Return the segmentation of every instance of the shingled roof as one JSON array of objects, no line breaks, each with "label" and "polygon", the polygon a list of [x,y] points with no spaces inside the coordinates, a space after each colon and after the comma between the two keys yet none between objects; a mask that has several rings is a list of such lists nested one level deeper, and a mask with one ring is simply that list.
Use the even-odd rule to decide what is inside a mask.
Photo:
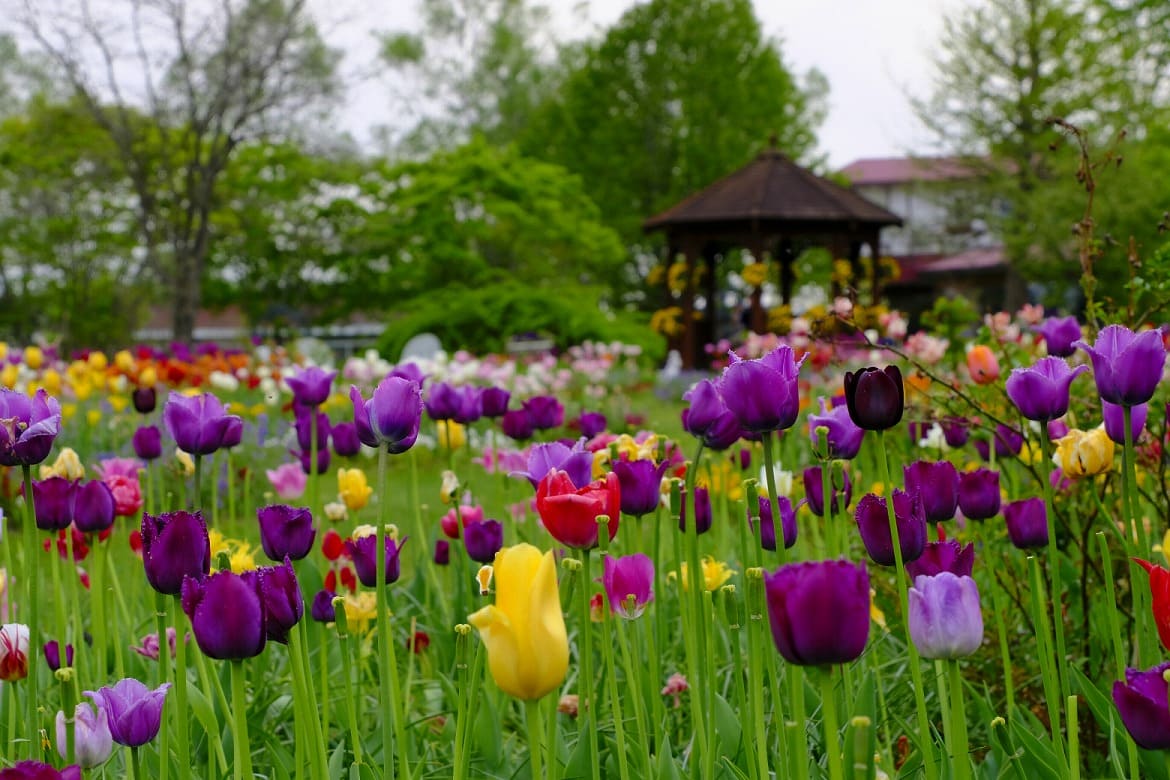
[{"label": "shingled roof", "polygon": [[644,221],[643,230],[650,231],[685,225],[747,221],[805,223],[849,223],[878,226],[902,225],[901,218],[849,189],[812,173],[787,158],[773,147],[762,152],[751,162],[666,210]]}]

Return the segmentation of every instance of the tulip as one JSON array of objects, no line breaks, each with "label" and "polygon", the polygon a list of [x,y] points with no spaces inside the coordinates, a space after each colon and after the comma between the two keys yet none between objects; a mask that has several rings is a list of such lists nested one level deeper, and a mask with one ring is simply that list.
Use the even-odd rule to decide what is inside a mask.
[{"label": "tulip", "polygon": [[461,504],[449,510],[440,520],[440,526],[443,533],[451,539],[459,539],[462,535],[462,529],[474,523],[482,522],[485,518],[485,513],[482,506]]},{"label": "tulip", "polygon": [[684,401],[688,401],[689,407],[682,412],[682,423],[684,430],[700,439],[705,447],[717,450],[724,450],[740,438],[742,428],[736,415],[726,406],[718,385],[713,380],[702,380],[682,396]]},{"label": "tulip", "polygon": [[105,709],[110,732],[114,742],[129,747],[139,747],[149,742],[158,734],[166,695],[171,683],[165,683],[153,691],[136,679],[126,677],[112,686],[105,686],[97,691],[84,691],[85,695],[91,698],[99,709]]},{"label": "tulip", "polygon": [[[777,550],[775,526],[771,502],[767,496],[759,496],[758,501],[758,509],[761,526],[761,545],[763,549],[773,551]],[[799,507],[799,503],[794,507],[790,500],[783,495],[777,498],[780,512],[783,541],[786,549],[791,548],[795,544],[797,537],[796,511]],[[751,516],[747,519],[751,522]]]},{"label": "tulip", "polygon": [[[75,757],[81,767],[90,768],[103,764],[110,756],[113,749],[113,740],[105,710],[99,706],[96,710],[87,702],[78,702],[75,708],[73,720]],[[64,711],[57,711],[56,722],[57,751],[63,760],[67,757],[66,717]]]},{"label": "tulip", "polygon": [[1024,440],[1022,433],[1014,428],[1001,424],[997,424],[994,437],[994,444],[997,457],[1005,458],[1018,455],[1022,451]]},{"label": "tulip", "polygon": [[905,403],[905,393],[900,368],[891,364],[883,369],[867,367],[857,372],[845,372],[844,387],[849,415],[855,424],[862,429],[877,431],[892,428],[902,420]]},{"label": "tulip", "polygon": [[[51,671],[55,672],[62,667],[59,646],[57,640],[53,640],[44,644],[43,651],[47,664]],[[65,661],[64,667],[73,667],[74,651],[72,644],[66,644]]]},{"label": "tulip", "polygon": [[[856,508],[855,517],[862,540],[871,559],[879,565],[892,566],[896,563],[885,498],[871,493],[863,497]],[[903,563],[913,562],[922,555],[925,548],[927,528],[920,496],[895,489],[893,493],[895,516]]]},{"label": "tulip", "polygon": [[285,463],[272,470],[266,470],[266,475],[278,498],[287,501],[295,500],[303,496],[307,483],[307,474],[297,463]]},{"label": "tulip", "polygon": [[509,476],[527,478],[534,488],[550,471],[557,470],[566,472],[575,487],[583,487],[591,481],[594,454],[584,449],[584,442],[582,438],[571,448],[560,442],[537,444],[531,448],[527,461],[527,472],[512,472]]},{"label": "tulip", "polygon": [[620,485],[616,475],[611,472],[604,480],[599,480],[577,489],[565,471],[553,471],[538,483],[536,498],[536,507],[544,526],[554,538],[567,546],[579,549],[590,549],[598,545],[598,527],[597,518],[604,515],[609,517],[608,527],[609,539],[612,540],[618,529],[620,513]]},{"label": "tulip", "polygon": [[508,437],[517,441],[526,441],[533,436],[535,429],[529,414],[524,409],[507,411],[502,416],[502,431]]},{"label": "tulip", "polygon": [[853,661],[863,653],[868,638],[870,619],[869,578],[864,565],[841,560],[788,564],[765,576],[765,585],[772,636],[779,652],[790,663],[805,666],[825,666]]},{"label": "tulip", "polygon": [[294,405],[295,415],[294,427],[299,448],[303,451],[310,452],[313,444],[313,417],[316,416],[316,448],[319,453],[327,448],[331,430],[330,420],[326,413]]},{"label": "tulip", "polygon": [[[1115,444],[1124,445],[1124,407],[1102,400],[1104,431]],[[1130,422],[1132,441],[1137,442],[1144,430],[1148,415],[1148,403],[1143,403],[1131,407]]]},{"label": "tulip", "polygon": [[[819,517],[824,516],[824,498],[822,476],[823,472],[821,466],[813,466],[805,469],[802,476],[807,504],[813,514]],[[830,490],[830,509],[832,513],[836,514],[848,506],[851,500],[851,480],[846,469],[840,471],[842,480],[840,489],[836,483],[837,475],[835,468],[830,472],[833,480]]]},{"label": "tulip", "polygon": [[[695,529],[697,534],[703,534],[710,530],[712,523],[712,508],[708,489],[704,487],[695,487],[695,506],[694,510],[695,520]],[[687,491],[683,490],[681,496],[681,505],[679,521],[679,530],[685,533],[688,514],[688,500]]]},{"label": "tulip", "polygon": [[325,402],[330,394],[333,380],[337,375],[337,371],[328,371],[316,366],[311,366],[291,375],[283,377],[291,390],[297,403],[305,407],[315,407]]},{"label": "tulip", "polygon": [[453,419],[461,402],[456,388],[444,381],[430,385],[428,395],[424,405],[427,415],[434,421]]},{"label": "tulip", "polygon": [[613,471],[617,476],[619,482],[621,499],[621,512],[637,517],[641,517],[656,510],[661,500],[661,484],[662,478],[669,464],[665,461],[657,466],[650,460],[628,460],[622,459],[613,463]]},{"label": "tulip", "polygon": [[1076,377],[1088,371],[1088,366],[1082,365],[1070,369],[1066,361],[1058,357],[1045,357],[1031,367],[1013,369],[1006,383],[1006,391],[1009,398],[1025,418],[1036,421],[1045,422],[1061,417],[1068,411],[1070,385]]},{"label": "tulip", "polygon": [[577,419],[577,426],[584,437],[591,439],[595,436],[605,431],[607,427],[607,420],[604,414],[597,412],[582,412]]},{"label": "tulip", "polygon": [[392,377],[402,378],[415,383],[422,387],[425,381],[426,376],[415,362],[405,362],[397,365],[386,375]]},{"label": "tulip", "polygon": [[1127,667],[1125,682],[1115,681],[1113,688],[1113,699],[1123,723],[1137,745],[1147,750],[1170,750],[1170,707],[1166,706],[1170,689],[1164,675],[1170,670],[1170,662],[1166,662],[1145,671]]},{"label": "tulip", "polygon": [[825,427],[828,451],[819,455],[834,459],[852,459],[859,453],[865,431],[857,426],[850,417],[847,406],[838,406],[828,409],[826,399],[820,398],[820,414],[810,414],[808,418],[810,437],[815,451],[820,445],[821,437],[818,433],[819,428]]},{"label": "tulip", "polygon": [[[157,661],[160,655],[159,636],[156,632],[145,636],[140,641],[140,645],[130,646],[135,652],[144,657]],[[174,657],[176,648],[177,632],[175,628],[168,627],[165,633],[170,657]],[[189,639],[189,635],[184,638],[185,643]]]},{"label": "tulip", "polygon": [[23,679],[28,676],[29,662],[29,629],[27,625],[14,623],[0,625],[0,681],[8,683]]},{"label": "tulip", "polygon": [[388,376],[376,387],[371,400],[364,402],[358,389],[352,385],[350,395],[354,411],[354,421],[360,441],[365,445],[376,448],[385,446],[390,454],[399,454],[411,448],[417,438],[422,412],[421,390],[418,384],[400,377]]},{"label": "tulip", "polygon": [[350,422],[340,422],[332,426],[331,437],[334,453],[340,457],[351,457],[359,453],[361,448],[361,442],[358,436],[356,425]]},{"label": "tulip", "polygon": [[638,553],[624,557],[606,556],[604,560],[603,584],[612,612],[626,619],[635,619],[641,615],[649,602],[653,600],[654,565],[650,558],[644,554]]},{"label": "tulip", "polygon": [[1134,561],[1143,567],[1149,573],[1149,583],[1152,599],[1152,612],[1160,639],[1165,647],[1170,651],[1170,570],[1135,557]]},{"label": "tulip", "polygon": [[310,609],[310,615],[313,620],[317,622],[326,623],[334,622],[336,618],[333,600],[337,595],[332,591],[327,589],[321,589],[314,597]]},{"label": "tulip", "polygon": [[79,765],[70,765],[58,771],[48,764],[30,760],[17,762],[13,767],[0,770],[0,780],[82,780],[81,769]]},{"label": "tulip", "polygon": [[374,489],[369,485],[365,472],[361,469],[342,469],[338,470],[337,475],[340,498],[349,511],[357,511],[367,506]]},{"label": "tulip", "polygon": [[458,424],[467,425],[479,420],[482,416],[482,405],[483,389],[472,385],[466,385],[457,389],[456,393],[458,401],[451,419]]},{"label": "tulip", "polygon": [[210,542],[206,525],[201,514],[178,511],[156,515],[144,514],[141,525],[142,555],[147,578],[152,587],[158,592],[169,595],[180,595],[185,577],[199,579],[210,572],[211,560]]},{"label": "tulip", "polygon": [[[72,518],[75,528],[84,533],[94,533],[104,531],[112,527],[118,509],[113,492],[103,481],[91,480],[77,486],[73,494]],[[118,485],[124,501],[130,499],[131,505],[133,496],[126,495],[133,492],[127,485]],[[124,477],[115,474],[112,479],[125,481]],[[137,505],[134,510],[141,506],[141,495],[139,491]]]},{"label": "tulip", "polygon": [[1008,503],[1003,509],[1006,524],[1012,544],[1021,549],[1039,548],[1048,545],[1049,535],[1046,508],[1042,498],[1031,498]]},{"label": "tulip", "polygon": [[[50,466],[40,465],[40,475],[42,479],[52,476],[58,476],[74,481],[84,478],[85,470],[76,451],[70,447],[64,447]],[[102,463],[114,460],[130,460],[128,459],[108,459]]]},{"label": "tulip", "polygon": [[145,415],[151,413],[156,408],[157,402],[157,394],[154,387],[141,387],[135,389],[132,394],[132,400],[135,410],[141,414]]},{"label": "tulip", "polygon": [[1148,330],[1137,334],[1122,325],[1108,325],[1099,332],[1093,347],[1080,339],[1073,344],[1088,353],[1091,359],[1098,392],[1102,400],[1119,405],[1132,407],[1150,401],[1161,378],[1166,355],[1160,331]]},{"label": "tulip", "polygon": [[933,576],[945,571],[960,576],[971,576],[974,562],[974,544],[970,543],[964,547],[954,540],[947,540],[936,542],[929,542],[925,545],[923,553],[918,559],[906,565],[906,572],[912,579],[921,576]]},{"label": "tulip", "polygon": [[1102,426],[1087,432],[1074,429],[1058,441],[1053,461],[1064,475],[1072,479],[1079,479],[1108,472],[1113,469],[1114,455],[1114,443]]},{"label": "tulip", "polygon": [[74,498],[77,488],[77,483],[58,476],[54,476],[43,480],[33,480],[33,490],[35,522],[40,530],[55,531],[65,529],[72,523]]},{"label": "tulip", "polygon": [[[329,448],[321,448],[317,453],[316,470],[311,473],[321,474],[328,471],[331,460],[331,454]],[[307,476],[311,470],[311,450],[289,451],[293,455],[298,459],[300,467]]]},{"label": "tulip", "polygon": [[502,417],[507,412],[507,408],[510,401],[510,392],[505,389],[493,386],[485,388],[481,395],[481,412],[483,417],[492,419]]},{"label": "tulip", "polygon": [[257,656],[263,651],[267,637],[264,602],[259,589],[259,576],[256,569],[239,574],[228,571],[218,571],[201,581],[189,576],[183,580],[181,599],[183,610],[191,620],[194,636],[202,652],[208,657],[223,660],[239,660]]},{"label": "tulip", "polygon": [[496,603],[479,610],[468,617],[468,621],[478,629],[488,652],[489,669],[498,687],[509,695],[524,700],[537,700],[563,684],[568,669],[569,647],[556,580],[556,563],[552,551],[543,554],[532,545],[522,544],[500,550],[495,559]]},{"label": "tulip", "polygon": [[1055,441],[1067,435],[1070,429],[1066,423],[1061,420],[1049,420],[1045,426],[1046,432],[1050,441]]},{"label": "tulip", "polygon": [[968,422],[965,418],[949,417],[941,421],[940,425],[947,445],[953,448],[957,448],[962,446],[967,442],[969,437]]},{"label": "tulip", "polygon": [[1052,317],[1045,320],[1043,324],[1036,329],[1044,338],[1048,354],[1059,357],[1070,357],[1076,350],[1075,344],[1082,336],[1081,328],[1075,316],[1070,316],[1062,318]]},{"label": "tulip", "polygon": [[971,576],[958,576],[950,572],[942,572],[933,576],[917,576],[908,593],[908,627],[911,638],[922,658],[950,660],[970,655],[978,649],[983,639],[983,625],[978,588]]},{"label": "tulip", "polygon": [[485,521],[468,524],[463,531],[464,544],[469,557],[474,561],[483,564],[491,563],[503,544],[503,526],[498,520],[490,519]]},{"label": "tulip", "polygon": [[269,559],[278,562],[287,557],[293,560],[300,560],[307,556],[312,549],[315,540],[316,530],[310,509],[285,505],[272,505],[259,508],[257,514],[262,548]]},{"label": "tulip", "polygon": [[[725,562],[717,560],[711,556],[704,556],[700,562],[700,574],[704,590],[713,592],[727,582],[736,572]],[[673,579],[680,575],[684,593],[689,591],[688,564],[684,561],[679,564],[679,572],[669,572],[668,579]]]},{"label": "tulip", "polygon": [[907,491],[911,493],[919,492],[927,522],[938,522],[953,519],[958,505],[958,495],[959,475],[953,464],[947,461],[932,462],[920,460],[904,467],[904,479]]},{"label": "tulip", "polygon": [[0,388],[0,465],[11,466],[37,465],[46,459],[59,432],[61,417],[60,405],[56,399],[49,396],[43,388],[38,390],[33,398],[5,388]]},{"label": "tulip", "polygon": [[556,398],[551,396],[536,396],[523,402],[522,406],[524,411],[528,414],[533,426],[537,430],[548,430],[563,425],[564,408]]},{"label": "tulip", "polygon": [[980,385],[989,384],[997,380],[1000,375],[1000,369],[997,357],[991,349],[984,345],[976,345],[968,350],[966,358],[968,369],[973,381]]},{"label": "tulip", "polygon": [[[376,536],[373,532],[346,541],[345,545],[354,565],[359,581],[367,587],[375,587],[377,575],[376,546]],[[386,585],[396,582],[400,575],[400,563],[399,558],[402,546],[407,539],[398,542],[386,534],[384,542],[384,550],[383,561]]]},{"label": "tulip", "polygon": [[157,426],[149,426],[140,426],[133,435],[132,444],[135,454],[144,461],[151,461],[161,457],[161,434]]},{"label": "tulip", "polygon": [[195,396],[188,396],[172,391],[163,410],[163,421],[181,451],[194,455],[208,455],[229,445],[233,440],[238,444],[242,423],[238,416],[226,414],[224,406],[216,396],[208,393]]},{"label": "tulip", "polygon": [[304,613],[304,602],[299,583],[289,557],[286,556],[282,565],[260,568],[256,570],[259,594],[263,605],[263,620],[266,639],[288,645],[289,631],[300,621]]},{"label": "tulip", "polygon": [[433,561],[436,565],[445,566],[449,565],[450,557],[450,543],[444,539],[436,540],[433,556]]},{"label": "tulip", "polygon": [[799,411],[798,375],[807,354],[797,361],[790,345],[781,345],[761,358],[753,360],[743,360],[734,352],[729,353],[730,363],[719,380],[719,391],[728,409],[735,415],[741,428],[748,431],[762,433],[790,428],[796,421]]},{"label": "tulip", "polygon": [[981,468],[973,471],[965,472],[959,475],[958,496],[958,506],[965,518],[973,520],[984,520],[995,516],[1000,511],[1001,499],[999,484],[999,472]]}]

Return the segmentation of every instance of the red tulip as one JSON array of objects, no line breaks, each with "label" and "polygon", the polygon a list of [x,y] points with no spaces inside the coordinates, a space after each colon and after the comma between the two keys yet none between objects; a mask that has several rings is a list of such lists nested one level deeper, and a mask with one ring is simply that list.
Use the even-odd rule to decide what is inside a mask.
[{"label": "red tulip", "polygon": [[1135,557],[1134,561],[1143,567],[1149,573],[1150,587],[1152,598],[1152,610],[1160,639],[1165,647],[1170,651],[1170,570]]},{"label": "red tulip", "polygon": [[555,539],[567,546],[579,549],[592,549],[598,545],[598,524],[596,518],[603,515],[609,517],[608,528],[611,541],[618,530],[620,511],[620,485],[617,475],[611,472],[602,480],[595,481],[579,489],[575,488],[567,472],[558,470],[549,472],[538,484],[536,498],[537,510],[545,527]]}]

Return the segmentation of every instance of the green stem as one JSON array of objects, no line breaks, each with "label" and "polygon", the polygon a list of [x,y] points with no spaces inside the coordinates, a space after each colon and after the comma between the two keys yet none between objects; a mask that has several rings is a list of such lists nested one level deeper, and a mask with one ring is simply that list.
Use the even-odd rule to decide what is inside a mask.
[{"label": "green stem", "polygon": [[992,611],[995,617],[997,635],[998,635],[1006,698],[1006,719],[1010,721],[1014,718],[1015,703],[1014,696],[1013,666],[1011,660],[1009,640],[1005,626],[1003,611],[1000,605],[1000,596],[999,583],[992,574],[989,592]]},{"label": "green stem", "polygon": [[141,768],[140,755],[140,747],[132,747],[128,749],[130,753],[131,775],[135,780],[146,780]]},{"label": "green stem", "polygon": [[952,764],[954,780],[968,780],[971,776],[969,741],[963,693],[963,683],[958,661],[954,659],[946,661],[948,667],[952,708],[951,725],[950,730],[954,730]]},{"label": "green stem", "polygon": [[[763,699],[763,692],[765,687],[764,670],[764,652],[761,647],[761,638],[764,628],[764,587],[761,569],[754,568],[745,573],[747,592],[749,661],[748,666],[751,717],[753,721],[756,758],[759,779],[766,780],[770,777],[768,758]],[[776,721],[782,724],[783,720],[777,711]]]},{"label": "green stem", "polygon": [[828,551],[828,555],[835,555],[839,552],[836,544],[837,534],[833,524],[832,497],[833,492],[832,477],[832,461],[826,459],[821,466],[823,513],[823,519],[827,537],[834,540]]},{"label": "green stem", "polygon": [[[214,705],[217,700],[225,716],[231,712],[217,676],[213,684],[207,670],[207,665],[202,653],[194,653],[196,667],[202,689],[205,697],[214,710]],[[219,772],[226,774],[228,767],[219,728],[213,728],[208,733],[210,746],[209,753],[213,753],[218,766]],[[183,642],[183,636],[178,636],[176,642]],[[209,756],[209,771],[211,766],[211,760]],[[160,652],[166,651],[160,648]]]},{"label": "green stem", "polygon": [[310,455],[308,481],[308,493],[310,512],[316,513],[320,511],[318,500],[318,463],[317,459],[318,451],[317,433],[318,425],[318,409],[316,405],[309,409],[310,421]]},{"label": "green stem", "polygon": [[[611,610],[607,609],[603,611],[603,635],[602,648],[605,671],[608,681],[611,710],[614,726],[618,757],[619,775],[623,780],[629,780],[628,752],[625,736],[625,729],[621,703],[616,677],[616,667],[613,651],[613,615]],[[603,556],[607,554],[609,538],[608,527],[609,518],[603,514],[597,518],[599,547]]]},{"label": "green stem", "polygon": [[615,629],[626,675],[633,696],[636,726],[641,744],[639,755],[642,759],[644,777],[650,777],[652,773],[650,759],[650,741],[646,720],[645,687],[641,672],[641,667],[633,662],[627,635],[628,622],[618,623]]},{"label": "green stem", "polygon": [[[388,499],[386,469],[386,446],[380,446],[378,456],[379,503],[375,553],[376,581],[375,587],[380,691],[380,708],[382,715],[382,758],[388,777],[393,780],[395,773],[394,761],[392,755],[392,720],[391,713],[395,711],[395,703],[392,697],[390,676],[386,667],[390,659],[389,636],[390,630],[389,623],[384,559],[385,551],[385,526],[386,506]],[[399,750],[405,749],[400,745]]]},{"label": "green stem", "polygon": [[541,780],[544,776],[542,760],[543,742],[542,726],[539,709],[540,700],[526,700],[525,705],[528,735],[531,775],[534,780]]},{"label": "green stem", "polygon": [[107,656],[108,648],[107,637],[108,627],[106,621],[106,595],[105,581],[106,561],[108,554],[108,543],[99,539],[94,540],[94,564],[92,570],[91,594],[90,599],[93,611],[93,619],[91,623],[96,661],[96,680],[105,680],[108,673]]},{"label": "green stem", "polygon": [[1053,744],[1062,763],[1066,760],[1063,731],[1060,725],[1059,679],[1055,670],[1052,652],[1052,630],[1049,624],[1048,611],[1044,604],[1043,585],[1039,562],[1035,556],[1028,556],[1032,586],[1031,603],[1037,643],[1044,693],[1049,706]]},{"label": "green stem", "polygon": [[[66,764],[73,764],[75,759],[75,742],[76,738],[75,719],[75,704],[73,694],[73,680],[61,678],[61,692],[62,710],[65,722],[66,742]],[[63,646],[60,650],[61,663],[65,664],[65,651]]]},{"label": "green stem", "polygon": [[697,516],[697,502],[695,492],[695,478],[701,462],[704,446],[700,442],[694,461],[687,465],[685,473],[686,500],[689,504],[687,520],[684,524],[684,542],[688,564],[685,582],[680,576],[680,582],[684,587],[684,595],[687,626],[684,631],[691,689],[690,700],[697,755],[701,766],[706,767],[710,736],[706,725],[707,695],[705,665],[702,650],[706,646],[705,629],[702,619],[702,600],[701,593],[705,588],[698,549]]},{"label": "green stem", "polygon": [[832,675],[833,667],[822,670],[820,677],[820,686],[822,698],[822,706],[829,774],[830,780],[843,780],[844,775],[839,738],[839,723],[836,708],[836,699]]},{"label": "green stem", "polygon": [[[38,535],[35,520],[34,497],[32,486],[31,465],[22,465],[25,504],[24,521],[22,532],[25,542],[24,571],[26,592],[27,618],[31,648],[40,647],[41,637],[39,628],[38,589],[41,576],[37,549]],[[39,730],[37,698],[33,693],[38,687],[37,676],[40,652],[28,652],[28,677],[30,690],[27,696],[27,722],[31,735],[28,742],[30,759],[38,756],[37,742]],[[55,539],[50,539],[50,554],[56,559]]]},{"label": "green stem", "polygon": [[306,683],[306,673],[301,652],[301,644],[299,640],[300,626],[295,626],[290,630],[288,646],[288,662],[293,679],[294,699],[294,707],[299,728],[310,763],[310,776],[318,780],[323,780],[327,777],[326,760],[318,740],[313,724],[316,720],[315,709],[318,703],[310,696]]},{"label": "green stem", "polygon": [[[169,682],[171,658],[167,638],[167,603],[165,594],[155,592],[155,623],[159,648],[158,664],[160,685]],[[164,780],[169,776],[170,760],[170,738],[172,729],[169,717],[163,716],[159,736],[160,778]],[[168,702],[164,700],[164,713],[171,713],[176,719],[186,717],[186,713],[175,713],[176,705],[167,706]],[[179,637],[175,637],[178,644]],[[185,756],[181,760],[188,760]]]},{"label": "green stem", "polygon": [[237,518],[236,513],[235,491],[234,486],[235,484],[232,451],[230,448],[226,451],[227,473],[227,497],[228,503],[229,521],[234,523]]},{"label": "green stem", "polygon": [[355,699],[353,692],[353,667],[351,655],[351,640],[348,632],[341,637],[341,646],[344,680],[346,707],[349,724],[351,746],[356,764],[362,764],[362,749],[357,717]]},{"label": "green stem", "polygon": [[[180,599],[176,596],[170,603],[171,611],[171,620],[176,632],[175,668],[176,720],[177,749],[179,754],[178,777],[182,780],[188,779],[191,760],[188,728],[189,712],[188,705],[186,644],[183,640],[186,630],[186,621],[181,609]],[[168,650],[165,632],[160,638],[160,658]]]},{"label": "green stem", "polygon": [[785,674],[789,689],[789,698],[792,709],[792,720],[787,723],[787,730],[792,732],[792,742],[788,745],[790,759],[792,763],[792,776],[800,780],[806,780],[809,776],[809,752],[807,734],[807,726],[808,716],[805,701],[805,685],[803,668],[795,665],[786,665]]},{"label": "green stem", "polygon": [[253,776],[250,742],[248,731],[244,661],[238,659],[230,661],[231,667],[232,697],[234,724],[235,765],[234,780],[252,780]]},{"label": "green stem", "polygon": [[[1101,556],[1104,585],[1106,589],[1106,604],[1117,604],[1117,600],[1112,558],[1108,545],[1108,541],[1103,531],[1097,531],[1096,535]],[[1109,623],[1117,679],[1125,679],[1126,667],[1122,635],[1116,610],[1106,610]],[[1131,780],[1140,780],[1140,771],[1136,744],[1126,731],[1126,744],[1129,770],[1131,774]],[[1072,721],[1072,712],[1070,708],[1070,725]],[[1070,739],[1074,736],[1070,733]]]},{"label": "green stem", "polygon": [[455,650],[456,664],[456,714],[454,748],[453,780],[465,780],[467,760],[464,749],[463,735],[467,727],[469,704],[467,691],[470,687],[470,670],[468,660],[468,646],[470,642],[470,626],[461,623],[456,629],[456,646]]},{"label": "green stem", "polygon": [[776,542],[776,552],[779,563],[783,564],[786,559],[786,551],[783,538],[782,523],[780,517],[777,492],[775,480],[775,465],[773,445],[773,436],[771,430],[761,434],[765,467],[765,475],[774,526]]},{"label": "green stem", "polygon": [[1070,780],[1079,780],[1080,774],[1079,741],[1077,707],[1078,702],[1076,696],[1068,696],[1067,701],[1067,717],[1069,732],[1069,758]]},{"label": "green stem", "polygon": [[[328,752],[323,729],[315,707],[320,706],[325,709],[324,705],[318,705],[319,700],[314,687],[308,644],[308,625],[303,621],[290,630],[290,642],[295,643],[295,649],[299,666],[301,666],[303,686],[306,697],[306,716],[307,737],[315,743],[315,748],[323,778],[328,778]],[[327,694],[321,698],[327,700]]]},{"label": "green stem", "polygon": [[406,717],[405,702],[402,696],[401,692],[397,662],[397,647],[393,641],[389,626],[389,619],[387,619],[387,631],[386,646],[389,651],[389,657],[382,660],[388,661],[388,666],[390,682],[391,700],[395,706],[393,713],[394,717],[395,744],[402,778],[411,778],[409,759],[411,751],[411,746],[406,733]]},{"label": "green stem", "polygon": [[199,454],[193,455],[194,471],[194,492],[192,502],[193,509],[197,511],[202,508],[202,460],[203,456]]},{"label": "green stem", "polygon": [[[588,741],[591,773],[593,780],[600,780],[600,762],[598,745],[596,699],[594,691],[595,678],[593,670],[592,645],[592,623],[590,613],[590,604],[592,587],[591,562],[591,550],[581,550],[582,582],[580,601],[580,652],[581,674],[579,681],[579,706],[581,730],[586,733]],[[608,534],[607,530],[602,533]]]},{"label": "green stem", "polygon": [[[1048,542],[1047,547],[1053,617],[1053,624],[1055,632],[1056,666],[1062,695],[1061,702],[1069,696],[1069,676],[1066,668],[1067,656],[1062,602],[1063,590],[1059,551],[1056,542],[1056,518],[1051,481],[1046,471],[1047,465],[1041,474],[1048,528]],[[1050,445],[1046,430],[1039,436],[1041,444],[1042,464],[1051,464]]]}]

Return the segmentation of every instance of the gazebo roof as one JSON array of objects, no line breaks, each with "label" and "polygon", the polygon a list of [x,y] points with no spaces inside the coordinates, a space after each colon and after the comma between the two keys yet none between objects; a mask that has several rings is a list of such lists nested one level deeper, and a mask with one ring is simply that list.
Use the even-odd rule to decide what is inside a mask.
[{"label": "gazebo roof", "polygon": [[901,218],[850,189],[818,176],[794,163],[773,147],[765,150],[745,166],[691,195],[679,203],[644,221],[643,229],[647,231],[713,223],[756,222],[787,223],[846,223],[879,227],[903,224]]}]

